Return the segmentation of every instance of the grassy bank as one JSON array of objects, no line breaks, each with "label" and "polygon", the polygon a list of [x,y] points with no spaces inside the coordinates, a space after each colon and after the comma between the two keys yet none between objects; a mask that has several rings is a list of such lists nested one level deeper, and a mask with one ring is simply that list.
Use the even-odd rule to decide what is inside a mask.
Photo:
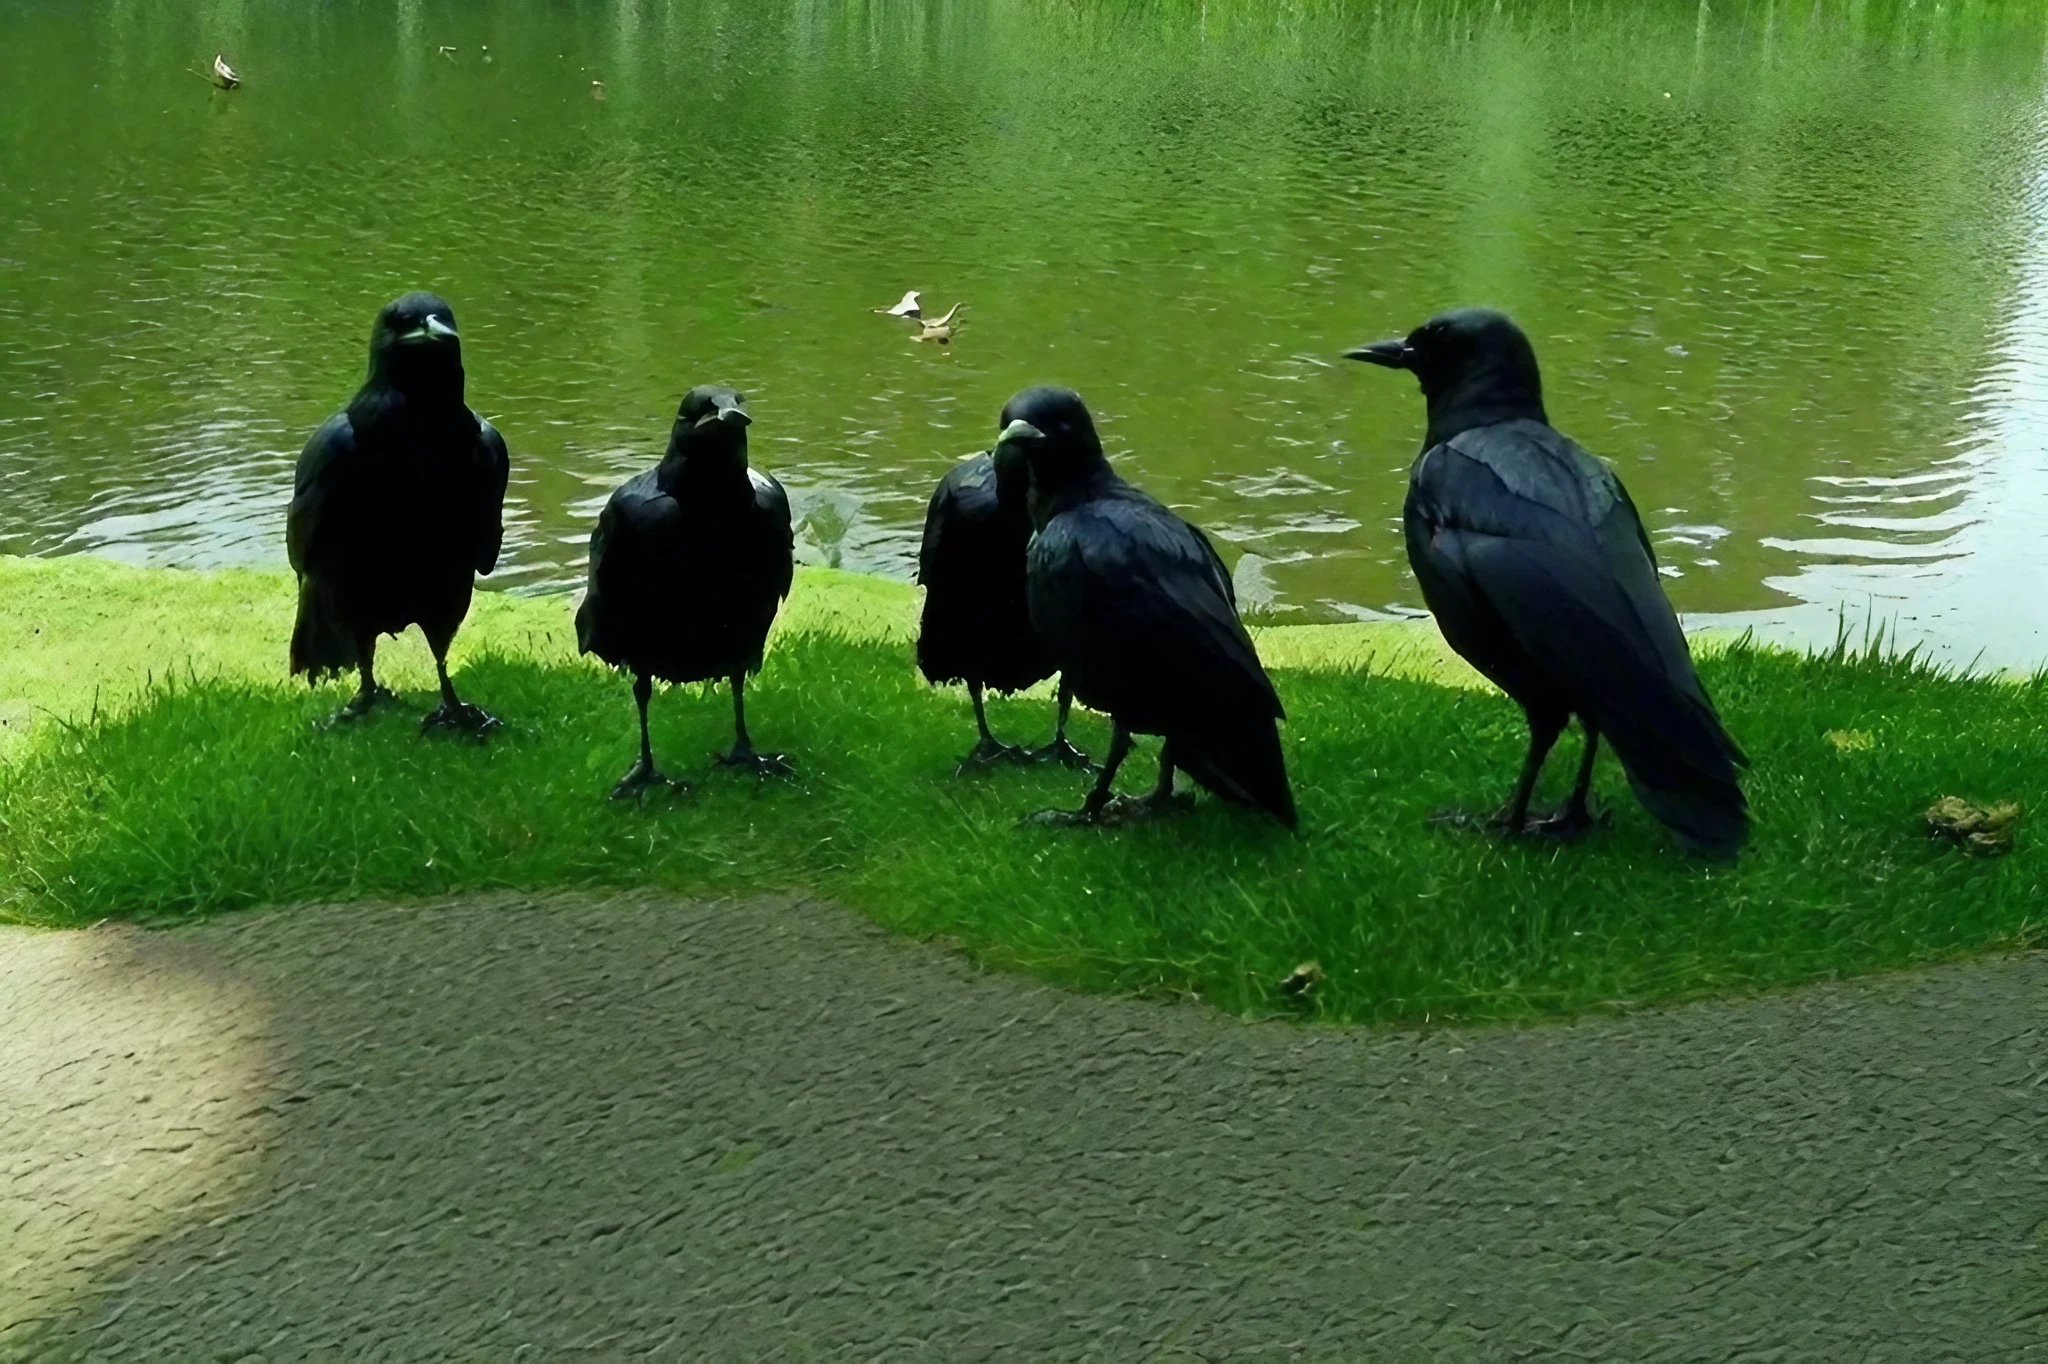
[{"label": "grassy bank", "polygon": [[[394,653],[394,677],[415,704],[347,730],[315,728],[345,692],[286,685],[281,674],[290,590],[278,575],[150,573],[73,560],[0,563],[0,694],[8,739],[0,788],[0,915],[28,922],[70,925],[109,916],[173,919],[246,906],[501,887],[656,885],[696,894],[797,888],[840,898],[900,932],[953,939],[982,959],[1097,988],[1197,995],[1235,1011],[1312,1011],[1331,1019],[1505,1018],[1788,983],[2021,942],[2035,932],[2048,864],[2025,828],[2011,857],[1970,861],[1921,834],[1918,813],[1943,793],[2037,805],[2048,782],[2048,688],[1941,676],[1903,662],[1730,648],[1706,662],[1709,683],[1754,761],[1755,846],[1732,868],[1686,860],[1631,802],[1618,769],[1603,762],[1598,785],[1615,823],[1582,846],[1503,845],[1430,827],[1431,810],[1497,801],[1521,753],[1520,713],[1444,659],[1431,633],[1400,626],[1270,631],[1260,639],[1293,718],[1284,732],[1304,819],[1299,837],[1207,800],[1186,819],[1110,832],[1020,828],[1022,812],[1079,799],[1082,779],[1057,769],[951,776],[972,732],[965,697],[923,687],[906,652],[915,598],[901,586],[825,572],[804,574],[749,706],[757,740],[796,756],[800,780],[764,783],[703,769],[729,733],[726,697],[683,688],[656,699],[655,742],[671,767],[703,779],[694,798],[621,807],[602,798],[632,754],[632,706],[623,682],[574,656],[566,602],[484,597],[462,649],[458,683],[509,722],[487,745],[415,734],[430,675],[416,638]],[[1031,696],[991,707],[1003,734],[1038,742],[1050,727],[1047,701]],[[1307,958],[1327,973],[1306,1006],[1284,998],[1277,982]],[[1075,738],[1099,752],[1107,727],[1087,715]],[[1148,745],[1124,785],[1150,782]]]}]

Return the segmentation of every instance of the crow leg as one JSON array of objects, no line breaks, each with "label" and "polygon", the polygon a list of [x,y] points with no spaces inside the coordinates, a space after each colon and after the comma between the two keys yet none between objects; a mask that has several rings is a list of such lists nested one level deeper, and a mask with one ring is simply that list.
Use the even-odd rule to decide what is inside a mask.
[{"label": "crow leg", "polygon": [[1004,761],[1017,761],[1025,758],[1025,751],[1018,747],[1001,743],[993,735],[987,723],[982,682],[969,680],[968,687],[974,710],[979,734],[978,744],[959,762],[955,776]]},{"label": "crow leg", "polygon": [[652,679],[648,674],[639,673],[632,688],[639,719],[640,749],[638,759],[610,793],[613,800],[638,799],[651,787],[664,787],[677,792],[685,792],[690,789],[687,783],[675,781],[659,773],[654,764],[650,741],[648,713],[652,690]]},{"label": "crow leg", "polygon": [[354,696],[331,717],[329,723],[344,723],[366,716],[378,703],[396,699],[395,694],[377,684],[374,679],[374,659],[377,635],[373,632],[358,639],[358,659],[359,687]]},{"label": "crow leg", "polygon": [[1551,837],[1568,840],[1580,836],[1594,827],[1603,819],[1592,811],[1589,799],[1599,735],[1597,728],[1582,715],[1580,720],[1585,742],[1573,790],[1565,805],[1549,817],[1532,825],[1532,831]]},{"label": "crow leg", "polygon": [[744,672],[732,674],[730,681],[734,705],[735,742],[731,750],[718,758],[719,765],[750,768],[757,776],[776,775],[793,775],[794,769],[786,755],[781,753],[756,753],[745,724],[744,705]]},{"label": "crow leg", "polygon": [[1111,801],[1111,787],[1117,771],[1129,753],[1132,741],[1129,731],[1119,722],[1114,720],[1110,748],[1096,781],[1080,809],[1071,811],[1058,809],[1041,811],[1030,817],[1032,822],[1057,827],[1096,824]]},{"label": "crow leg", "polygon": [[1510,834],[1522,833],[1526,824],[1528,805],[1545,760],[1565,727],[1563,720],[1547,716],[1539,717],[1532,714],[1529,719],[1531,733],[1529,750],[1523,768],[1508,804],[1495,814],[1491,822],[1493,826]]},{"label": "crow leg", "polygon": [[455,691],[446,666],[447,639],[437,639],[430,636],[428,641],[434,654],[441,699],[440,705],[423,719],[421,727],[422,733],[438,728],[450,728],[467,732],[479,738],[500,727],[501,722],[480,707],[461,701]]},{"label": "crow leg", "polygon": [[1101,818],[1106,823],[1125,823],[1189,812],[1196,802],[1192,793],[1175,793],[1176,764],[1174,760],[1172,739],[1163,739],[1158,777],[1153,790],[1144,797],[1117,797],[1102,811]]},{"label": "crow leg", "polygon": [[1041,762],[1056,761],[1065,766],[1084,769],[1092,767],[1087,754],[1075,747],[1066,737],[1066,728],[1072,704],[1072,688],[1063,674],[1057,700],[1055,736],[1053,742],[1029,754],[1032,760]]}]

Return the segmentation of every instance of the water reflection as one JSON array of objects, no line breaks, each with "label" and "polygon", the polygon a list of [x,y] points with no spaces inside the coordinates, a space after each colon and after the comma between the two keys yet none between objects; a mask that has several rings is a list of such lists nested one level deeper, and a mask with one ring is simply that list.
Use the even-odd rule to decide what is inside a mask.
[{"label": "water reflection", "polygon": [[[986,442],[1000,402],[1023,383],[1057,378],[1088,394],[1113,457],[1228,541],[1244,601],[1269,619],[1299,621],[1413,612],[1397,512],[1422,413],[1408,386],[1331,357],[1458,300],[1509,306],[1537,338],[1558,423],[1620,466],[1651,526],[1683,610],[1828,637],[1844,601],[1954,649],[2022,662],[2048,655],[2035,617],[2043,324],[2041,11],[2018,3],[1543,0],[1448,8],[1435,0],[1043,3],[618,0],[600,8],[511,0],[458,8],[408,0],[380,27],[352,11],[273,0],[0,1],[0,71],[11,120],[0,155],[0,549],[198,565],[282,562],[282,511],[297,446],[358,378],[369,317],[386,297],[427,282],[456,300],[478,409],[504,429],[515,453],[505,585],[532,592],[572,586],[604,490],[657,458],[679,394],[712,378],[750,393],[757,458],[790,486],[805,560],[907,576],[927,490],[948,461]],[[955,344],[936,348],[869,310],[911,287],[970,308]],[[184,72],[219,48],[247,78],[229,97]]]},{"label": "water reflection", "polygon": [[1958,430],[1952,451],[1923,471],[1898,475],[1816,475],[1811,520],[1827,532],[1777,543],[1802,558],[1798,570],[1768,584],[1800,600],[1800,605],[1724,618],[1779,638],[1811,639],[1839,629],[1858,639],[1878,630],[1953,664],[2033,669],[2048,661],[2048,405],[2048,156],[2038,139],[2019,216],[2027,235],[2015,293],[1997,324],[1987,368],[1959,401]]}]

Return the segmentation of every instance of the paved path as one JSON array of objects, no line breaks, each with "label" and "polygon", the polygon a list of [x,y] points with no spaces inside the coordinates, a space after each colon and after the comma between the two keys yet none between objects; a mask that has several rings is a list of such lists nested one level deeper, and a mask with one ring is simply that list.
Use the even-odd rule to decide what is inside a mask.
[{"label": "paved path", "polygon": [[0,936],[0,1357],[12,1359],[1225,1359],[2048,1359],[2048,955],[2006,958],[1784,996],[1561,1026],[1390,1035],[1238,1023],[1201,1008],[1084,997],[972,968],[818,903],[693,904],[634,899],[311,909],[218,920],[190,930]]}]

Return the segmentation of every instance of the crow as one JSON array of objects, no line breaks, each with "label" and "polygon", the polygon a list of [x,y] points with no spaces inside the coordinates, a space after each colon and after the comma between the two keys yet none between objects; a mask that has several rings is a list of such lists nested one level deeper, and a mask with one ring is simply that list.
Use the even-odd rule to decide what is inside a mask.
[{"label": "crow", "polygon": [[776,479],[748,466],[746,432],[751,420],[743,395],[723,386],[698,386],[683,397],[660,465],[625,482],[609,498],[591,538],[587,590],[576,616],[579,649],[633,675],[640,734],[640,757],[612,791],[614,798],[632,798],[657,785],[688,789],[656,771],[648,733],[648,706],[655,677],[673,683],[728,678],[733,693],[735,744],[719,761],[763,774],[791,770],[784,754],[756,752],[745,724],[744,675],[760,668],[767,633],[793,582],[793,529],[788,495]]},{"label": "crow", "polygon": [[[1077,698],[1112,718],[1112,744],[1098,779],[1079,811],[1045,811],[1036,818],[1052,825],[1164,814],[1187,803],[1172,790],[1175,770],[1182,768],[1213,793],[1238,804],[1263,808],[1291,830],[1297,819],[1276,725],[1285,712],[1237,614],[1230,576],[1207,537],[1112,471],[1080,395],[1064,388],[1036,387],[1018,393],[1003,410],[1008,420],[1000,444],[1023,446],[1031,473],[1030,506],[1038,531],[1026,558],[1029,618]],[[1111,801],[1111,785],[1136,732],[1163,736],[1158,783],[1147,798]]]},{"label": "crow", "polygon": [[373,680],[376,638],[419,624],[436,661],[442,703],[423,721],[423,729],[445,725],[483,734],[499,724],[488,712],[459,700],[446,669],[446,652],[470,605],[474,575],[492,573],[503,541],[502,508],[510,464],[500,433],[466,407],[459,338],[451,307],[435,294],[414,291],[383,307],[372,328],[368,378],[346,408],[319,427],[299,457],[287,520],[288,557],[298,583],[297,615],[290,645],[290,671],[315,682],[353,667],[360,675],[359,691],[333,718],[343,721],[361,716],[392,695]]},{"label": "crow", "polygon": [[1696,672],[1684,634],[1659,581],[1655,557],[1635,506],[1614,471],[1548,424],[1532,343],[1506,315],[1488,309],[1458,309],[1433,318],[1407,336],[1347,351],[1347,357],[1416,374],[1426,400],[1428,423],[1422,451],[1412,468],[1404,515],[1408,556],[1426,601],[1451,646],[1524,708],[1531,734],[1528,756],[1511,798],[1490,822],[1509,833],[1521,833],[1542,763],[1574,714],[1586,741],[1568,804],[1536,830],[1569,837],[1590,828],[1589,790],[1599,738],[1607,737],[1641,803],[1688,847],[1707,855],[1732,856],[1746,840],[1749,820],[1735,768],[1748,760],[1726,731]]},{"label": "crow", "polygon": [[[1012,440],[955,464],[942,478],[930,499],[919,557],[918,580],[926,589],[917,649],[919,669],[934,686],[959,681],[968,687],[980,738],[959,765],[962,771],[1006,760],[1049,759],[1085,767],[1088,758],[1067,740],[1065,732],[1072,696],[1065,684],[1060,688],[1053,743],[1035,752],[999,742],[988,729],[983,697],[984,687],[1007,693],[1036,684],[1055,672],[1048,650],[1031,623],[1026,588],[1026,556],[1033,529],[1029,508],[1030,469],[1022,442]],[[998,422],[1007,427],[1013,414],[1006,407]]]}]

